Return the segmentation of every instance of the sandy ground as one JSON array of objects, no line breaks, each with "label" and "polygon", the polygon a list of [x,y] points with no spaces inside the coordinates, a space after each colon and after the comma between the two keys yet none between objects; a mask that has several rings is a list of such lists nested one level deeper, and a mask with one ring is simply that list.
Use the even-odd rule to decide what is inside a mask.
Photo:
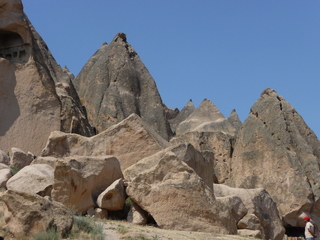
[{"label": "sandy ground", "polygon": [[133,238],[139,239],[158,240],[220,240],[233,240],[256,239],[247,236],[233,235],[222,235],[210,233],[200,232],[180,231],[170,230],[166,230],[151,226],[141,226],[133,224],[123,221],[108,221],[104,223],[104,232],[106,237],[105,240],[123,240]]}]

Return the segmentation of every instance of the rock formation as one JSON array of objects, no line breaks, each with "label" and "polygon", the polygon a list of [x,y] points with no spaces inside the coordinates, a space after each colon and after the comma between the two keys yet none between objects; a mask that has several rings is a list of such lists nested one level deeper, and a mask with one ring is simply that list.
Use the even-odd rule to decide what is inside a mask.
[{"label": "rock formation", "polygon": [[260,97],[252,107],[249,116],[245,121],[238,135],[234,149],[232,161],[232,166],[230,186],[245,188],[256,188],[261,187],[266,189],[277,204],[280,214],[286,226],[298,226],[299,216],[303,213],[310,213],[316,221],[320,220],[320,207],[319,203],[320,191],[320,175],[319,171],[320,151],[320,143],[316,136],[293,107],[272,89],[267,89],[262,92]]},{"label": "rock formation", "polygon": [[192,100],[189,100],[189,101],[178,114],[176,117],[169,120],[170,125],[173,132],[176,132],[176,129],[179,124],[190,116],[190,114],[197,108],[195,108],[193,103]]},{"label": "rock formation", "polygon": [[41,154],[42,157],[49,156],[59,157],[76,155],[83,156],[96,156],[115,155],[119,160],[123,170],[145,157],[153,154],[171,145],[161,137],[135,114],[131,114],[128,118],[97,135],[89,138],[74,134],[68,134],[61,132],[52,132],[46,145]]},{"label": "rock formation", "polygon": [[72,216],[65,206],[56,202],[39,196],[39,195],[17,192],[8,190],[0,195],[0,201],[5,204],[5,212],[4,212],[6,224],[5,230],[15,236],[29,236],[33,234],[46,231],[50,228],[54,228],[58,230],[64,238],[71,229],[73,222],[73,218]]},{"label": "rock formation", "polygon": [[198,131],[199,132],[221,132],[226,134],[235,135],[236,130],[228,120],[222,114],[214,104],[210,100],[204,99],[200,106],[191,113],[188,118],[183,121],[177,126],[176,133],[177,135],[181,135],[188,132]]},{"label": "rock formation", "polygon": [[[5,0],[0,0],[0,14],[1,18],[0,25],[0,123],[0,145],[2,149],[7,152],[12,147],[17,147],[24,150],[39,154],[42,148],[51,131],[58,130],[68,132],[71,130],[78,133],[89,136],[93,133],[80,106],[78,97],[73,87],[70,76],[56,63],[48,48],[39,35],[34,29],[26,16],[23,12],[23,7],[20,0],[9,1]],[[62,84],[65,88],[65,95],[59,94],[57,90]]]},{"label": "rock formation", "polygon": [[118,33],[109,45],[105,43],[101,47],[89,60],[78,75],[73,81],[82,103],[86,108],[90,122],[95,126],[98,132],[102,132],[111,126],[123,120],[133,113],[137,114],[167,141],[172,135],[170,127],[166,117],[165,112],[161,98],[153,79],[135,51],[127,41],[125,33]]},{"label": "rock formation", "polygon": [[[160,228],[170,229],[194,231],[216,232],[234,234],[236,231],[236,222],[231,213],[231,209],[224,203],[215,199],[212,191],[206,186],[201,178],[185,163],[178,159],[176,155],[172,152],[168,152],[155,162],[149,162],[154,165],[147,168],[134,177],[131,175],[128,183],[127,192],[128,196],[143,209],[151,214]],[[130,171],[132,173],[137,171]]]}]

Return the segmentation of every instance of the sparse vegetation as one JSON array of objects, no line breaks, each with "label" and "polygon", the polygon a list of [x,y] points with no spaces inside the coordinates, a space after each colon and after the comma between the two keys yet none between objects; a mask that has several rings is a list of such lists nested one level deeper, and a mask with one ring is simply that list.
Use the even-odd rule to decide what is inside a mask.
[{"label": "sparse vegetation", "polygon": [[125,226],[121,225],[118,225],[116,230],[118,230],[116,231],[121,234],[125,234],[129,231],[128,230]]},{"label": "sparse vegetation", "polygon": [[95,222],[95,220],[91,218],[83,216],[74,216],[74,223],[72,231],[69,234],[69,239],[85,239],[100,240],[104,240],[105,238],[103,231],[103,225],[104,224]]},{"label": "sparse vegetation", "polygon": [[14,175],[20,171],[20,168],[14,166],[10,166],[11,174]]},{"label": "sparse vegetation", "polygon": [[46,232],[36,234],[33,238],[35,240],[59,240],[60,236],[59,232],[57,232],[57,230],[53,228],[48,229]]},{"label": "sparse vegetation", "polygon": [[125,240],[151,240],[151,239],[146,237],[142,235],[141,235],[137,237],[126,237]]}]

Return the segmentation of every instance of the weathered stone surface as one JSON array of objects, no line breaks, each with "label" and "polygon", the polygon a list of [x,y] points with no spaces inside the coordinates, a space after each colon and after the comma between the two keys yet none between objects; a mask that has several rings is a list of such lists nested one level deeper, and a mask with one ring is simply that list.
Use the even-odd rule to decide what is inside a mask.
[{"label": "weathered stone surface", "polygon": [[30,165],[37,164],[46,164],[52,166],[50,167],[54,167],[55,165],[56,160],[57,162],[57,158],[55,157],[45,157],[37,156],[31,163]]},{"label": "weathered stone surface", "polygon": [[73,217],[64,206],[54,201],[51,201],[38,195],[12,191],[8,190],[0,195],[0,199],[5,205],[4,219],[5,219],[7,225],[5,227],[6,231],[16,236],[26,236],[45,231],[50,228],[56,228],[64,237],[71,230],[73,223]]},{"label": "weathered stone surface", "polygon": [[95,217],[101,219],[106,219],[108,216],[108,211],[106,209],[96,208],[94,214]]},{"label": "weathered stone surface", "polygon": [[23,151],[20,149],[16,148],[12,148],[11,150],[10,161],[10,166],[17,167],[15,168],[21,169],[26,166],[30,165],[30,164],[33,160],[33,154],[28,153],[28,154]]},{"label": "weathered stone surface", "polygon": [[7,188],[6,186],[7,182],[12,176],[11,170],[8,168],[3,168],[5,169],[1,169],[0,172],[0,187],[5,189]]},{"label": "weathered stone surface", "polygon": [[124,171],[125,179],[129,181],[145,170],[150,168],[159,162],[164,155],[170,152],[174,153],[179,160],[183,161],[197,173],[199,177],[201,177],[204,182],[208,187],[212,189],[215,178],[213,168],[213,158],[204,158],[201,152],[197,151],[191,144],[185,145],[187,144],[182,144],[171,147],[169,147],[163,150],[158,152],[155,154],[142,159],[135,164],[128,168]]},{"label": "weathered stone surface", "polygon": [[105,190],[98,196],[97,201],[97,205],[101,208],[113,211],[119,210],[123,209],[125,202],[126,198],[126,194],[125,192],[123,179],[119,179],[114,182]]},{"label": "weathered stone surface", "polygon": [[235,196],[231,196],[217,197],[215,198],[221,202],[223,202],[230,207],[232,216],[233,216],[236,221],[237,222],[245,216],[248,212],[248,210],[242,201],[240,197],[233,195]]},{"label": "weathered stone surface", "polygon": [[252,237],[260,239],[262,238],[262,235],[260,231],[258,230],[241,229],[240,229],[237,232],[239,235],[244,236]]},{"label": "weathered stone surface", "polygon": [[193,100],[189,100],[189,101],[183,108],[176,117],[170,120],[169,121],[172,131],[175,132],[177,127],[181,122],[185,120],[189,117],[191,113],[193,113],[196,108],[195,107],[192,101]]},{"label": "weathered stone surface", "polygon": [[143,225],[147,223],[148,217],[148,212],[144,211],[138,204],[134,203],[130,206],[130,210],[127,217],[127,221],[131,223],[133,223],[139,225]]},{"label": "weathered stone surface", "polygon": [[55,84],[59,82],[65,82],[72,85],[70,76],[62,70],[60,66],[56,63],[46,45],[33,27],[24,13],[21,1],[2,1],[1,7],[0,36],[0,81],[1,86],[0,91],[0,146],[6,153],[11,147],[16,147],[29,150],[38,155],[43,148],[46,140],[51,132],[55,130],[70,131],[70,122],[73,116],[78,119],[79,133],[90,135],[90,127],[81,108],[75,91],[72,86],[68,97],[62,97],[57,94]]},{"label": "weathered stone surface", "polygon": [[73,81],[78,92],[82,103],[86,108],[90,122],[96,127],[98,132],[102,132],[111,126],[123,120],[133,113],[137,114],[167,141],[172,135],[170,127],[165,115],[163,104],[155,83],[153,79],[135,51],[128,42],[124,33],[118,33],[114,38],[110,44],[103,44],[99,50],[90,58],[77,77]]},{"label": "weathered stone surface", "polygon": [[272,89],[267,89],[262,92],[260,97],[252,107],[249,115],[238,134],[233,154],[232,163],[232,168],[230,185],[235,187],[250,188],[262,187],[266,189],[276,203],[280,214],[285,224],[292,226],[297,226],[297,220],[299,215],[303,212],[313,214],[313,218],[320,221],[320,182],[319,161],[320,143],[316,136],[303,120],[293,107]]},{"label": "weathered stone surface", "polygon": [[98,157],[72,156],[74,157],[66,157],[58,160],[54,170],[54,181],[52,193],[52,199],[59,202],[76,211],[84,214],[89,208],[94,207],[98,196],[109,186],[116,180],[123,177],[120,167],[119,161],[114,157],[110,156]]},{"label": "weathered stone surface", "polygon": [[190,132],[182,135],[176,136],[170,140],[171,145],[188,144],[192,144],[197,150],[201,152],[204,158],[208,161],[213,161],[214,163],[213,167],[214,171],[215,183],[224,183],[230,178],[231,164],[231,160],[233,149],[233,145],[234,139],[232,136],[219,132]]},{"label": "weathered stone surface", "polygon": [[179,160],[174,153],[168,152],[156,163],[150,168],[146,169],[130,181],[127,188],[127,193],[130,198],[145,210],[150,213],[160,228],[169,229],[229,233],[236,233],[236,224],[235,220],[232,216],[231,211],[224,203],[216,200],[211,190],[206,186],[201,178],[185,163]]},{"label": "weathered stone surface", "polygon": [[177,126],[176,133],[177,135],[181,135],[188,132],[198,131],[199,132],[216,132],[218,131],[226,134],[235,135],[236,131],[232,124],[228,121],[211,101],[205,99],[198,108],[193,111],[188,117],[188,118],[183,121]]},{"label": "weathered stone surface", "polygon": [[9,157],[4,151],[0,150],[0,163],[3,164],[9,165],[10,161],[10,158]]},{"label": "weathered stone surface", "polygon": [[10,179],[7,183],[7,189],[10,190],[32,194],[37,194],[41,196],[51,196],[51,192],[54,179],[54,168],[46,164],[36,164],[27,166],[22,169],[12,177]]},{"label": "weathered stone surface", "polygon": [[[256,189],[252,189],[232,188],[222,184],[214,184],[214,193],[217,198],[220,197],[235,196],[239,197],[245,206],[248,210],[247,215],[254,214],[258,218],[260,222],[261,232],[262,236],[266,239],[282,240],[285,232],[278,212],[276,204],[268,193],[264,189],[260,188]],[[255,225],[253,230],[258,229]]]},{"label": "weathered stone surface", "polygon": [[242,123],[235,109],[233,109],[229,117],[228,118],[229,121],[233,126],[236,130],[237,133],[240,129],[242,125]]},{"label": "weathered stone surface", "polygon": [[75,134],[67,134],[60,132],[52,132],[47,143],[45,148],[42,152],[41,156],[51,156],[58,157],[78,155],[81,156],[96,156],[113,155],[117,157],[120,162],[122,169],[125,169],[145,157],[151,155],[169,146],[170,144],[156,133],[155,131],[142,121],[140,117],[135,114],[133,114],[121,122],[109,128],[105,131],[95,136],[88,138]]}]

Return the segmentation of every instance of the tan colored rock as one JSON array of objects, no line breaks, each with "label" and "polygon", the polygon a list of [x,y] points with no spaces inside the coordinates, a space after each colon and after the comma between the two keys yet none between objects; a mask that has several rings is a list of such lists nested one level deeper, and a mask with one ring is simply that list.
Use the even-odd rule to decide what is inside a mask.
[{"label": "tan colored rock", "polygon": [[239,235],[244,236],[252,237],[260,239],[262,239],[262,235],[260,231],[258,230],[241,229],[240,229],[239,228],[238,233]]},{"label": "tan colored rock", "polygon": [[[271,197],[265,190],[261,188],[257,189],[252,189],[232,188],[222,184],[214,184],[214,192],[217,199],[220,197],[235,196],[239,197],[245,206],[248,210],[247,215],[253,214],[257,217],[260,222],[261,232],[262,236],[266,239],[282,240],[285,232],[284,228],[283,228],[281,219],[280,219],[276,204]],[[251,230],[255,230],[260,227],[252,225],[255,228]]]},{"label": "tan colored rock", "polygon": [[126,198],[126,194],[125,192],[123,179],[119,179],[114,182],[104,191],[98,196],[97,200],[97,204],[100,208],[109,210],[114,211],[123,209],[125,202]]},{"label": "tan colored rock", "polygon": [[67,157],[59,159],[58,160],[54,170],[54,181],[52,193],[52,199],[61,203],[77,212],[84,213],[90,208],[95,206],[95,202],[100,194],[117,179],[122,178],[123,176],[121,171],[119,162],[116,158],[111,156],[97,157],[74,156],[72,157]]},{"label": "tan colored rock", "polygon": [[49,228],[55,228],[65,237],[67,233],[71,230],[73,223],[73,217],[64,206],[54,201],[51,201],[38,195],[12,191],[8,190],[0,195],[0,201],[5,204],[4,218],[6,223],[5,230],[15,236],[23,235],[27,236],[35,234],[35,233],[44,232]]},{"label": "tan colored rock", "polygon": [[96,208],[94,214],[95,217],[101,219],[107,219],[108,215],[108,211],[106,209]]},{"label": "tan colored rock", "polygon": [[[24,13],[22,4],[20,0],[8,1],[2,0],[0,12],[1,17],[0,26],[0,72],[1,87],[0,92],[0,146],[5,152],[9,151],[12,147],[17,147],[21,149],[27,149],[38,155],[45,145],[47,139],[51,132],[56,130],[69,131],[71,127],[72,115],[77,119],[78,124],[72,128],[78,133],[90,136],[93,133],[85,115],[82,110],[79,99],[73,87],[70,76],[55,61],[43,40],[35,30]],[[69,96],[60,96],[57,92],[55,84],[59,82],[64,82],[70,86]]]},{"label": "tan colored rock", "polygon": [[246,216],[241,219],[238,223],[238,229],[242,229],[259,230],[261,234],[263,231],[264,233],[263,227],[262,229],[261,223],[257,216],[253,214],[247,214]]},{"label": "tan colored rock", "polygon": [[46,164],[36,164],[27,166],[22,169],[12,177],[11,177],[7,183],[7,189],[10,190],[32,194],[37,194],[41,196],[51,196],[51,192],[54,179],[54,168]]},{"label": "tan colored rock", "polygon": [[9,165],[10,163],[10,159],[9,157],[4,151],[0,150],[0,163],[3,164]]},{"label": "tan colored rock", "polygon": [[191,113],[188,118],[183,121],[177,126],[176,133],[177,135],[181,135],[188,132],[198,131],[199,132],[221,132],[225,134],[235,135],[236,130],[233,126],[222,114],[214,104],[210,100],[204,99],[200,106]]},{"label": "tan colored rock", "polygon": [[236,233],[236,222],[231,213],[231,209],[222,202],[216,200],[210,188],[206,186],[201,178],[185,163],[177,158],[175,154],[171,152],[167,152],[152,166],[146,169],[131,180],[128,185],[127,189],[127,193],[129,197],[146,211],[150,213],[160,228],[182,230],[231,233]]},{"label": "tan colored rock", "polygon": [[189,101],[183,108],[176,117],[170,120],[169,121],[172,131],[175,132],[177,127],[180,123],[188,118],[192,112],[196,109],[192,101],[193,100],[189,100]]},{"label": "tan colored rock", "polygon": [[139,225],[143,225],[147,223],[148,217],[148,212],[144,211],[138,204],[134,203],[132,203],[131,207],[130,205],[130,210],[127,217],[127,221],[131,223],[133,223]]},{"label": "tan colored rock", "polygon": [[15,167],[19,169],[21,169],[26,166],[30,165],[30,164],[33,160],[33,154],[27,153],[26,153],[20,149],[16,148],[12,148],[11,151],[10,162],[10,166]]},{"label": "tan colored rock", "polygon": [[276,202],[280,215],[283,219],[284,224],[292,226],[297,226],[298,222],[298,217],[303,212],[309,213],[320,222],[320,173],[319,169],[320,153],[320,143],[316,136],[293,107],[282,97],[272,89],[265,89],[259,98],[252,107],[249,115],[238,134],[233,153],[231,179],[227,184],[234,187],[247,188],[256,188],[261,187],[267,190],[271,197]]},{"label": "tan colored rock", "polygon": [[169,141],[173,145],[188,144],[192,144],[198,151],[202,153],[203,157],[208,161],[213,161],[213,167],[214,171],[215,183],[224,183],[230,178],[231,166],[231,157],[232,157],[234,137],[230,135],[219,132],[189,132],[182,135],[176,136]]},{"label": "tan colored rock", "polygon": [[5,169],[9,169],[9,166],[5,164],[1,163],[0,164],[0,170]]},{"label": "tan colored rock", "polygon": [[226,196],[222,197],[216,197],[217,200],[226,204],[231,209],[231,213],[234,218],[236,221],[237,222],[245,216],[248,212],[248,210],[242,201],[238,196]]},{"label": "tan colored rock", "polygon": [[37,164],[46,164],[52,166],[50,167],[54,167],[55,165],[56,160],[57,162],[57,158],[53,157],[45,157],[37,156],[31,163],[30,165]]},{"label": "tan colored rock", "polygon": [[89,138],[74,134],[68,134],[60,132],[52,132],[46,145],[45,149],[43,149],[41,156],[49,156],[58,157],[78,155],[81,156],[99,156],[112,155],[117,157],[123,170],[145,157],[153,154],[171,145],[160,136],[145,123],[141,119],[138,115],[133,114],[121,122],[109,128],[105,131],[95,136]]},{"label": "tan colored rock", "polygon": [[10,169],[8,168],[3,168],[5,169],[1,169],[0,172],[0,187],[6,189],[7,189],[6,185],[8,180],[12,177],[12,174]]}]

